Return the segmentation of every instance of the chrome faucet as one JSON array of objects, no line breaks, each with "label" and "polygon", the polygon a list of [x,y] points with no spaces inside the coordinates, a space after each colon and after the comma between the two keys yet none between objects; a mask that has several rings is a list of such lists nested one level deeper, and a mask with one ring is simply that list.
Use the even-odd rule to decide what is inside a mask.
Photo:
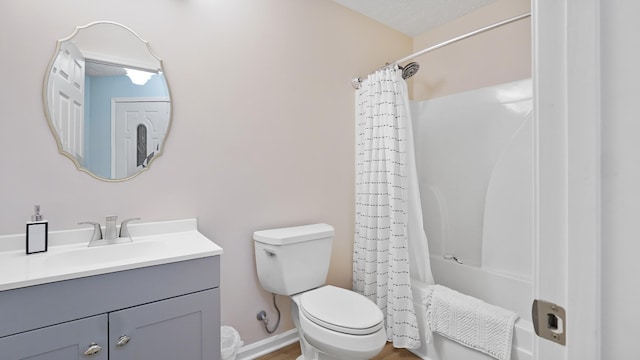
[{"label": "chrome faucet", "polygon": [[104,239],[107,240],[114,240],[118,237],[117,234],[118,234],[117,229],[117,216],[107,216],[106,218],[106,222]]},{"label": "chrome faucet", "polygon": [[104,237],[100,223],[94,222],[80,222],[77,224],[85,224],[92,225],[94,228],[88,247],[119,243],[132,241],[128,226],[128,222],[135,220],[142,220],[139,218],[132,218],[122,221],[119,232],[117,226],[117,216],[108,216],[106,219],[106,224],[104,233]]}]

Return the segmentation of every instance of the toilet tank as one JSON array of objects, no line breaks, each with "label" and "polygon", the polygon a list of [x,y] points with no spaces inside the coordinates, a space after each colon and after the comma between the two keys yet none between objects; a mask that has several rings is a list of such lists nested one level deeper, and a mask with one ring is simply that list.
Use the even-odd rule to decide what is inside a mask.
[{"label": "toilet tank", "polygon": [[308,225],[258,231],[254,232],[253,237],[255,244],[255,254],[257,273],[262,287],[269,292],[281,295],[291,295],[321,286],[325,283],[330,261],[332,241],[335,233],[333,227],[327,224],[313,224]]}]

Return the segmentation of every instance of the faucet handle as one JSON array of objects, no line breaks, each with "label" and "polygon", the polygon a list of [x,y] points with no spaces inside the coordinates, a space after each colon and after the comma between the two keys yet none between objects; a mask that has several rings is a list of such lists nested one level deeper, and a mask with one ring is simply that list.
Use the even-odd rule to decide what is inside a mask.
[{"label": "faucet handle", "polygon": [[95,222],[78,222],[78,225],[86,224],[94,226],[94,230],[91,239],[91,241],[97,240],[101,240],[103,238],[102,233],[101,226],[99,223]]},{"label": "faucet handle", "polygon": [[138,221],[142,219],[140,218],[131,218],[121,221],[119,237],[128,237],[130,238],[131,236],[128,229],[128,223],[131,221]]}]

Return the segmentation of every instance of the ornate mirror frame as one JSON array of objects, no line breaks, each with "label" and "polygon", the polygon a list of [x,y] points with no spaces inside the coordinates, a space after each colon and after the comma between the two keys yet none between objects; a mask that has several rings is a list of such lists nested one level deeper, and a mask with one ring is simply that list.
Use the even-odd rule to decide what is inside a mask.
[{"label": "ornate mirror frame", "polygon": [[[109,21],[96,21],[83,26],[77,26],[71,35],[57,41],[56,48],[45,74],[42,93],[45,113],[49,127],[56,141],[59,153],[70,159],[75,165],[77,169],[99,180],[111,182],[126,181],[149,169],[153,161],[163,153],[172,122],[173,108],[171,104],[171,92],[164,71],[162,60],[153,50],[149,43],[128,27],[118,23]],[[97,172],[86,165],[87,159],[82,156],[85,152],[87,137],[85,114],[85,91],[85,62],[98,64],[94,66],[116,66],[137,85],[129,71],[141,70],[154,77],[166,96],[140,97],[135,98],[159,103],[162,115],[161,123],[152,123],[152,125],[165,130],[156,132],[155,138],[149,139],[145,134],[150,131],[145,128],[144,134],[133,133],[133,139],[138,142],[142,139],[143,148],[149,142],[153,151],[146,150],[135,144],[136,149],[117,150],[115,135],[115,103],[119,101],[126,102],[125,96],[117,95],[111,97],[110,112],[111,122],[108,142],[110,143],[109,149],[101,151],[109,156],[109,162],[103,161],[103,175]],[[67,48],[79,48],[71,41],[93,27],[94,33],[100,27],[110,30],[104,26],[115,26],[117,30],[105,35],[120,36],[127,33],[131,35],[131,45],[137,46],[133,41],[138,41],[140,46],[132,52],[139,52],[143,58],[138,62],[136,57],[135,65],[124,61],[131,59],[123,57],[118,53],[106,60],[94,60],[79,53],[79,61],[67,60],[66,55],[71,51]],[[54,77],[61,77],[72,87],[71,91],[77,90],[77,97],[83,100],[81,106],[66,100],[54,100],[55,93],[63,94],[52,83]],[[135,160],[135,165],[129,164],[123,166],[136,166],[134,170],[124,169],[116,169],[116,151],[124,152],[127,160],[131,152]],[[121,47],[117,41],[106,41],[101,38],[90,43],[104,45],[105,49],[109,47]],[[145,111],[144,121],[149,123]],[[75,71],[78,67],[82,67],[81,71]],[[115,175],[124,171],[125,175]],[[133,124],[135,128],[139,129],[138,125]],[[70,71],[64,71],[63,66]],[[110,176],[104,176],[107,171]],[[107,164],[111,169],[106,170]],[[88,35],[95,35],[89,31]]]}]

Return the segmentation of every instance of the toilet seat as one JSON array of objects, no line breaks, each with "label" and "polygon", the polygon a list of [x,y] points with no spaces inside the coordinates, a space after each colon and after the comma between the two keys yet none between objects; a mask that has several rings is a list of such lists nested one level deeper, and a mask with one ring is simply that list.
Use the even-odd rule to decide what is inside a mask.
[{"label": "toilet seat", "polygon": [[365,335],[372,334],[380,330],[383,326],[383,315],[381,310],[370,300],[364,296],[349,290],[329,285],[303,293],[300,298],[300,308],[303,315],[311,321],[319,326],[335,331],[347,334],[356,335]]}]

